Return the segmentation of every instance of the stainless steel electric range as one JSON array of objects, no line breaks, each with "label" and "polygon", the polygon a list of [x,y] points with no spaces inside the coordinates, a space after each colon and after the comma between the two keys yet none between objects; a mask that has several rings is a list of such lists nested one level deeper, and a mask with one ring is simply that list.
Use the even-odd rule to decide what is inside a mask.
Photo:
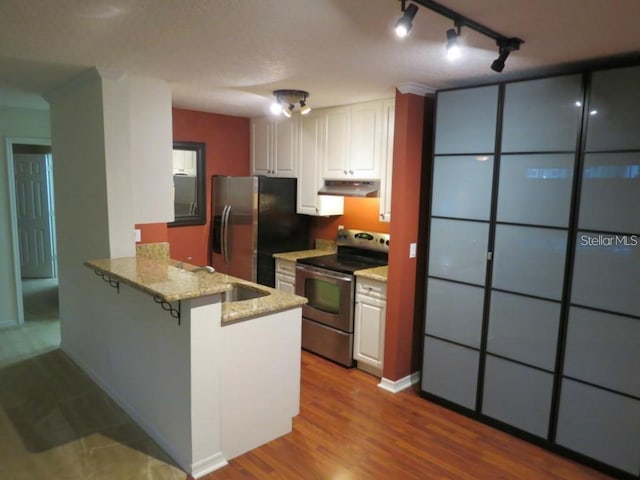
[{"label": "stainless steel electric range", "polygon": [[338,232],[336,240],[337,250],[335,254],[299,259],[296,265],[296,294],[308,298],[308,303],[302,307],[302,347],[347,367],[353,366],[353,338],[355,295],[355,271],[380,266],[387,265],[390,238],[389,234],[350,229],[343,229]]}]

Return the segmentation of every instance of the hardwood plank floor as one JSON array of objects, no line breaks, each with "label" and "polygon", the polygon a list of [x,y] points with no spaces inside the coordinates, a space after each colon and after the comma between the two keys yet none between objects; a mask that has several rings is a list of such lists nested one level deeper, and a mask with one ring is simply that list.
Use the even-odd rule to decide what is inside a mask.
[{"label": "hardwood plank floor", "polygon": [[228,466],[206,476],[204,480],[277,479],[316,480],[395,479],[451,479],[476,480],[480,479],[557,480],[604,480],[610,477],[427,401],[410,389],[395,395],[377,387],[378,379],[356,369],[345,369],[309,353],[302,352],[301,412],[294,420],[293,432],[232,460]]}]

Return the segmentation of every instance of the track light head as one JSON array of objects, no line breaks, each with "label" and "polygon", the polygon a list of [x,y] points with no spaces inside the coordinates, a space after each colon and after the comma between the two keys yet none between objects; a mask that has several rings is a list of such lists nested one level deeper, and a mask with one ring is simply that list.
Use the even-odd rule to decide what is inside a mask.
[{"label": "track light head", "polygon": [[500,48],[499,55],[497,59],[493,61],[491,65],[491,69],[499,73],[502,72],[505,66],[505,62],[510,53],[510,50],[502,48]]},{"label": "track light head", "polygon": [[291,118],[293,110],[295,108],[293,104],[290,104],[287,108],[283,108],[282,111],[282,115],[283,115],[287,118]]},{"label": "track light head", "polygon": [[304,99],[300,101],[300,111],[301,115],[306,115],[311,112],[311,107],[310,107],[307,105],[305,100]]},{"label": "track light head", "polygon": [[446,31],[447,41],[447,46],[446,44],[447,52],[447,58],[449,61],[453,61],[457,59],[461,56],[461,49],[459,43],[460,27],[458,27],[458,30],[452,28]]},{"label": "track light head", "polygon": [[411,3],[403,10],[403,14],[397,21],[394,28],[396,35],[401,38],[407,37],[412,28],[412,23],[415,16],[418,10],[418,8],[415,4]]},{"label": "track light head", "polygon": [[282,106],[280,102],[276,100],[271,104],[270,109],[271,113],[275,115],[278,115],[282,113]]},{"label": "track light head", "polygon": [[499,47],[499,55],[497,59],[491,64],[491,69],[499,73],[502,72],[505,66],[505,62],[511,52],[512,51],[519,50],[520,46],[523,41],[517,38],[502,38],[497,40],[497,43]]}]

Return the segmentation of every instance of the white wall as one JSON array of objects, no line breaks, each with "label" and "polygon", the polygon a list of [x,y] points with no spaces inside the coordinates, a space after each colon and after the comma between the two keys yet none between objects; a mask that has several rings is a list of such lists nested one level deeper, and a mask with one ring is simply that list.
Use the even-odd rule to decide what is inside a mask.
[{"label": "white wall", "polygon": [[179,466],[196,478],[227,464],[221,450],[220,418],[221,414],[220,388],[221,352],[220,295],[181,301],[182,318],[180,323],[153,301],[151,296],[122,283],[118,291],[112,288],[88,268],[84,268],[83,279],[88,302],[96,306],[94,313],[86,322],[92,324],[92,336],[85,340],[94,352],[92,356],[77,356],[72,351],[70,356],[174,459]]},{"label": "white wall", "polygon": [[[86,285],[83,262],[89,259],[135,256],[134,224],[148,222],[163,222],[173,219],[173,206],[169,186],[172,182],[171,161],[171,124],[170,91],[163,81],[132,76],[124,73],[92,69],[47,95],[51,107],[51,115],[58,254],[59,290],[62,348],[88,365],[102,361],[89,340],[98,328],[91,318],[93,310],[106,306],[91,305],[87,300],[91,286]],[[140,147],[133,148],[137,142],[148,141],[155,134],[158,145],[165,146],[166,151],[163,155],[157,147],[153,154]],[[153,161],[158,164],[156,169],[148,168],[148,177],[135,176],[139,163],[150,165]],[[141,203],[147,207],[146,218],[136,217],[136,207]],[[146,87],[149,92],[143,101],[131,98]],[[137,119],[145,119],[145,127],[133,125]],[[144,139],[138,137],[142,127],[148,132]]]},{"label": "white wall", "polygon": [[[130,119],[132,142],[131,148],[134,185],[133,200],[135,222],[139,224],[162,222],[170,222],[174,221],[173,186],[173,170],[172,151],[173,147],[171,95],[168,83],[146,78],[132,77],[129,83],[130,109]],[[153,198],[153,203],[147,200]]]},{"label": "white wall", "polygon": [[22,301],[17,294],[17,287],[14,276],[16,266],[15,261],[19,254],[13,250],[12,235],[12,227],[10,213],[9,182],[14,180],[8,178],[7,137],[27,137],[47,140],[51,137],[50,130],[49,111],[0,106],[0,250],[0,327],[4,324],[15,324],[18,320],[18,302]]}]

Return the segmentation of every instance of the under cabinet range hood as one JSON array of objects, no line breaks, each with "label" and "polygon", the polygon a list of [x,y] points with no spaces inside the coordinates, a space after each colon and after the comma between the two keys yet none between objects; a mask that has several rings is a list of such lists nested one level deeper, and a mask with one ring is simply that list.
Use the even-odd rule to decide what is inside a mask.
[{"label": "under cabinet range hood", "polygon": [[348,197],[379,197],[379,181],[375,180],[325,180],[324,184],[317,193],[320,195],[347,196]]}]

